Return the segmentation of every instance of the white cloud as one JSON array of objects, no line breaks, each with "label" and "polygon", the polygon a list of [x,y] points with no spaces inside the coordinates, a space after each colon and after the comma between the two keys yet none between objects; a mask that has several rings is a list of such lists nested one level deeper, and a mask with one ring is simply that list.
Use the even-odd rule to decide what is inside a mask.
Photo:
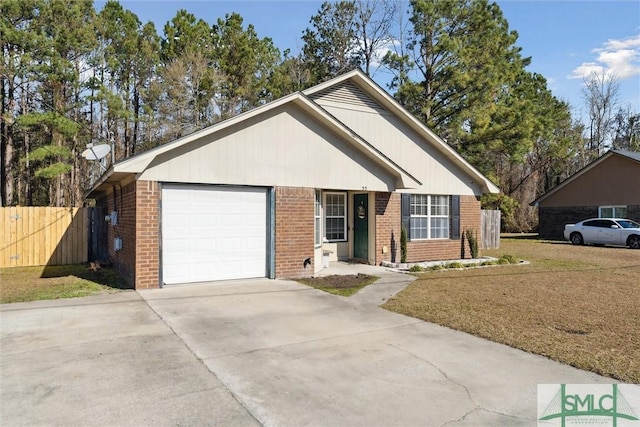
[{"label": "white cloud", "polygon": [[587,62],[589,63],[584,63],[575,69],[574,69],[572,73],[569,77],[575,79],[581,79],[589,76],[593,73],[600,75],[605,71],[604,67],[593,62]]},{"label": "white cloud", "polygon": [[640,33],[639,35],[620,40],[611,39],[604,43],[602,47],[593,49],[591,52],[597,55],[594,62],[586,62],[575,68],[569,78],[580,79],[587,77],[594,72],[599,73],[614,74],[620,79],[624,79],[638,75],[640,75]]},{"label": "white cloud", "polygon": [[640,34],[637,36],[622,40],[615,40],[611,39],[606,42],[603,49],[594,49],[594,51],[598,51],[606,49],[609,50],[617,50],[638,47],[640,47]]}]

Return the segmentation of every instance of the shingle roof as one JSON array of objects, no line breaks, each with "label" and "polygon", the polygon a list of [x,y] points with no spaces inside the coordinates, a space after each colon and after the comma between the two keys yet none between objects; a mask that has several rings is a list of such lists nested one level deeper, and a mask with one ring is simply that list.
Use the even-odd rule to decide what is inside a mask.
[{"label": "shingle roof", "polygon": [[613,152],[629,158],[640,162],[640,152],[636,152],[627,150],[623,150],[619,149],[617,150],[610,150]]}]

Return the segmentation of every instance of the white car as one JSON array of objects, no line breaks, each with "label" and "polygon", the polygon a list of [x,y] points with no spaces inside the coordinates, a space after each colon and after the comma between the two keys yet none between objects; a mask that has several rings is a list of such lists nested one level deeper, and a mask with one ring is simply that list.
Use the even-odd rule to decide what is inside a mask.
[{"label": "white car", "polygon": [[640,249],[640,224],[630,219],[608,218],[595,218],[582,221],[575,224],[566,224],[564,230],[564,238],[575,245],[592,244],[603,244],[623,246],[628,246],[633,249]]}]

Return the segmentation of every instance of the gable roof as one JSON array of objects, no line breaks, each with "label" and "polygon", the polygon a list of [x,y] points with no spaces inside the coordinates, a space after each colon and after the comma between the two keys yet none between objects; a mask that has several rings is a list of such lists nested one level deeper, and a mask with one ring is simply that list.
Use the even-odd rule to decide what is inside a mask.
[{"label": "gable roof", "polygon": [[609,158],[613,156],[619,156],[638,162],[640,167],[640,152],[635,152],[627,150],[614,150],[612,149],[597,159],[587,165],[572,175],[550,190],[539,197],[530,204],[532,206],[538,206],[539,203],[565,187],[590,170],[596,167]]},{"label": "gable roof", "polygon": [[428,141],[439,151],[446,157],[476,180],[482,184],[483,191],[487,193],[499,193],[499,188],[491,181],[468,162],[456,151],[423,123],[407,110],[387,92],[360,70],[357,69],[305,90],[303,93],[308,96],[321,92],[345,82],[352,83],[393,114],[399,118],[413,130]]},{"label": "gable roof", "polygon": [[374,100],[399,117],[421,136],[426,139],[457,166],[481,183],[484,192],[495,193],[500,191],[491,181],[478,171],[440,138],[406,110],[385,91],[367,76],[359,70],[355,70],[301,92],[294,93],[248,111],[168,143],[149,150],[114,164],[110,167],[84,197],[93,197],[110,187],[109,183],[120,182],[128,177],[132,177],[144,171],[160,155],[221,131],[242,122],[287,104],[294,104],[342,138],[395,177],[399,188],[413,188],[423,184],[407,171],[342,122],[310,98],[312,94],[350,80]]}]

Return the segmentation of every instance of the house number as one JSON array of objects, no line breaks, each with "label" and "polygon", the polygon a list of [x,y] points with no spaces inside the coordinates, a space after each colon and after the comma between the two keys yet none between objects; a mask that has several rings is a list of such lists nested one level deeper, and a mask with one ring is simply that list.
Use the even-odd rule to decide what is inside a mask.
[{"label": "house number", "polygon": [[367,190],[367,187],[366,186],[362,186],[362,190],[365,191]]}]

